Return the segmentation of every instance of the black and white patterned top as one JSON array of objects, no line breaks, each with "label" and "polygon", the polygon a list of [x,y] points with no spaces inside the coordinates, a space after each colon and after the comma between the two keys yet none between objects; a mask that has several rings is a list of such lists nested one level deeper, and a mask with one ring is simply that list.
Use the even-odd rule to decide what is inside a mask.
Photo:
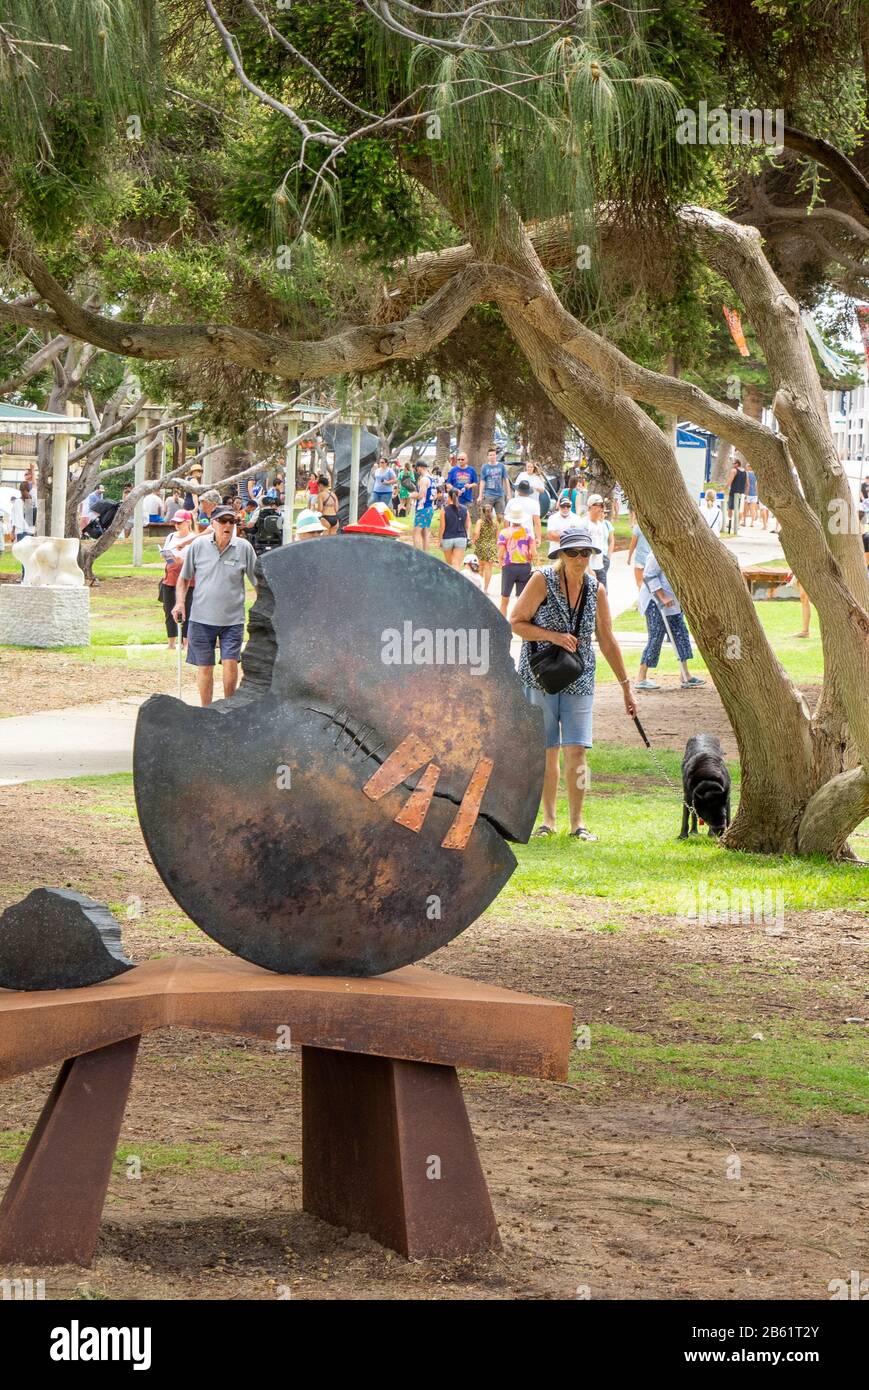
[{"label": "black and white patterned top", "polygon": [[[584,663],[583,674],[560,694],[592,694],[594,690],[595,672],[595,653],[592,641],[595,629],[598,580],[587,570],[586,583],[590,586],[578,633],[578,651]],[[547,590],[546,597],[530,621],[537,626],[563,632],[570,631],[570,608],[562,592],[559,573],[554,566],[546,566],[539,571],[545,578]],[[529,655],[532,644],[523,640],[518,670],[521,680],[532,688],[543,690],[530,667]]]}]

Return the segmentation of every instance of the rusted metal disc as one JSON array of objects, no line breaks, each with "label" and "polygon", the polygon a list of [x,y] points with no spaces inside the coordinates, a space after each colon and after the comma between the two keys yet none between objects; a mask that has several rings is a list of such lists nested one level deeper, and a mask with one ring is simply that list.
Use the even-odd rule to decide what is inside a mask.
[{"label": "rusted metal disc", "polygon": [[161,695],[146,701],[138,718],[134,757],[136,801],[146,843],[162,879],[185,912],[209,935],[246,960],[286,973],[374,975],[418,960],[459,934],[489,905],[516,866],[506,839],[527,840],[539,804],[544,762],[542,719],[525,700],[509,651],[510,628],[487,598],[460,573],[394,539],[342,535],[275,550],[262,559],[262,578],[243,660],[245,677],[236,696],[203,710]]}]

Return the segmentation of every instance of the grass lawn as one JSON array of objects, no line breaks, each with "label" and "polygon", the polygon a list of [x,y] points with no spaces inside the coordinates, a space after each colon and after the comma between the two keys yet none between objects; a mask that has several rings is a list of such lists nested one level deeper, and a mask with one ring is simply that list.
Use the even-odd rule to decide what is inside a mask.
[{"label": "grass lawn", "polygon": [[[590,754],[591,781],[586,806],[587,824],[600,838],[599,844],[583,844],[561,834],[513,846],[520,866],[489,911],[502,911],[505,906],[557,929],[572,926],[571,898],[588,895],[612,903],[611,929],[618,930],[625,913],[648,912],[673,918],[675,928],[688,912],[702,906],[700,894],[714,890],[740,894],[761,892],[771,914],[779,901],[784,911],[814,908],[851,907],[869,912],[869,875],[858,865],[832,865],[820,858],[772,857],[724,851],[706,833],[680,842],[681,807],[679,795],[650,773],[646,752],[599,743]],[[680,754],[662,751],[658,758],[678,786]],[[734,784],[734,812],[738,803],[739,769],[735,762],[729,766]],[[568,824],[566,797],[558,805],[558,825],[563,828]],[[869,835],[864,850],[869,857]]]},{"label": "grass lawn", "polygon": [[[811,636],[804,641],[793,636],[800,628],[800,606],[798,601],[757,601],[755,610],[779,660],[792,679],[799,685],[820,684],[823,677],[823,656],[816,615],[812,615]],[[646,633],[645,619],[634,610],[628,610],[615,620],[614,629],[616,633]],[[658,669],[658,673],[677,675],[679,667],[672,647],[665,641]],[[694,674],[701,674],[708,669],[695,647],[695,656],[689,667]],[[598,665],[598,680],[607,682],[615,679],[607,664],[601,661]],[[750,659],[750,653],[746,652],[742,659]],[[639,649],[635,658],[639,662]]]},{"label": "grass lawn", "polygon": [[[594,844],[570,841],[564,834],[514,847],[518,869],[479,923],[476,934],[507,958],[521,937],[500,935],[502,923],[537,934],[537,960],[574,960],[580,973],[593,950],[592,980],[605,978],[607,967],[620,973],[614,1012],[601,1008],[611,997],[576,986],[577,1025],[589,1024],[590,1047],[577,1045],[571,1055],[570,1081],[584,1103],[608,1103],[621,1084],[648,1097],[734,1103],[792,1122],[869,1113],[865,1025],[844,1016],[864,1014],[856,983],[845,984],[835,970],[804,968],[795,912],[846,909],[869,913],[869,885],[865,869],[821,860],[761,857],[725,851],[705,835],[678,842],[679,798],[652,776],[641,751],[603,744],[593,750],[587,820],[601,840]],[[136,880],[141,910],[130,920],[125,851],[135,818],[131,776],[119,774],[43,784],[62,806],[71,798],[84,834],[120,847],[113,880],[105,895],[129,940],[141,929],[149,943],[149,959],[170,954],[201,935],[177,905],[152,897],[147,878]],[[723,890],[730,911],[746,908],[745,894],[761,893],[772,912],[760,924],[786,916],[791,946],[766,945],[757,917],[745,925],[746,946],[722,957],[709,952],[717,932],[692,920],[690,911],[713,890]],[[221,1166],[223,1155],[202,1145],[185,1154],[160,1153],[161,1165]],[[573,997],[562,976],[550,987],[556,997]],[[678,755],[663,753],[668,771],[677,773]],[[624,1004],[640,994],[644,1001],[629,1014]],[[227,1058],[215,1052],[214,1067],[220,1074]],[[559,824],[566,824],[566,805],[560,803]],[[815,1011],[819,1002],[829,1007],[824,1019]],[[689,949],[675,949],[687,932]]]}]

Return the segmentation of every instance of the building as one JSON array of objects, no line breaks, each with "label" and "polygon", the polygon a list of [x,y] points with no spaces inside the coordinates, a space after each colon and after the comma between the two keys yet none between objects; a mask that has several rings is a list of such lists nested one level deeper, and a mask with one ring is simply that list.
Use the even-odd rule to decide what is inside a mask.
[{"label": "building", "polygon": [[830,424],[838,454],[854,489],[869,473],[869,385],[864,378],[863,383],[850,389],[838,389],[826,392]]}]

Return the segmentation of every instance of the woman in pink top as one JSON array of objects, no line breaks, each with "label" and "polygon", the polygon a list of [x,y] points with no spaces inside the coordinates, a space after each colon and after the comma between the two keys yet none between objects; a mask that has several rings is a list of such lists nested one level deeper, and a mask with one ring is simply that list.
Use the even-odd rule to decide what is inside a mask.
[{"label": "woman in pink top", "polygon": [[517,596],[522,593],[531,576],[533,564],[536,560],[536,542],[533,534],[525,528],[525,512],[521,504],[512,499],[505,507],[505,525],[498,535],[498,554],[501,567],[501,592],[500,611],[506,618],[510,597],[515,589]]}]

